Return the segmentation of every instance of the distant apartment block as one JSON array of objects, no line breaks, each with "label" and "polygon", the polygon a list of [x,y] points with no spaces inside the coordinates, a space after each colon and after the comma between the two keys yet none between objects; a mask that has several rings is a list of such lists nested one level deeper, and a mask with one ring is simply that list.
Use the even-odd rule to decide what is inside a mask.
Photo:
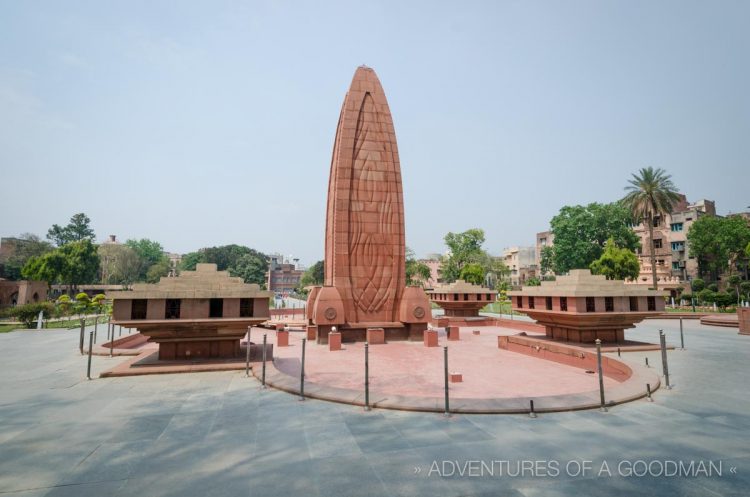
[{"label": "distant apartment block", "polygon": [[278,293],[289,293],[293,291],[297,288],[305,270],[299,266],[299,259],[289,256],[287,257],[281,254],[271,254],[269,257],[269,268],[266,274],[266,285],[268,290]]},{"label": "distant apartment block", "polygon": [[529,278],[536,277],[538,272],[536,253],[536,247],[516,247],[504,248],[502,257],[503,261],[510,271],[509,277],[511,286],[515,287],[523,285]]}]

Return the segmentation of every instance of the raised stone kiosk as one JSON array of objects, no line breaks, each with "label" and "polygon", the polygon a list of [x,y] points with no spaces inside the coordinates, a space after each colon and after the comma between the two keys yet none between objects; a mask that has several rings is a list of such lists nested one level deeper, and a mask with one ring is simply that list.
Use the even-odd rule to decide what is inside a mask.
[{"label": "raised stone kiosk", "polygon": [[325,278],[323,287],[313,287],[308,298],[308,314],[311,325],[317,325],[317,342],[326,344],[332,327],[336,326],[344,342],[366,340],[367,328],[383,328],[386,340],[422,340],[430,314],[429,302],[422,288],[405,286],[405,238],[402,184],[399,158],[394,128],[386,97],[375,72],[370,68],[362,66],[357,69],[343,103],[336,133],[330,172],[327,207],[325,251]]},{"label": "raised stone kiosk", "polygon": [[591,343],[598,339],[606,343],[619,343],[624,341],[624,330],[630,328],[647,317],[663,313],[665,309],[665,292],[643,288],[637,285],[627,285],[621,280],[608,280],[602,275],[592,275],[589,270],[571,270],[568,276],[558,276],[556,281],[543,281],[540,286],[524,286],[521,291],[509,292],[514,310],[524,313],[545,327],[547,336],[566,341]]},{"label": "raised stone kiosk", "polygon": [[251,326],[269,320],[269,300],[271,292],[261,290],[257,284],[245,284],[241,278],[232,277],[225,271],[217,271],[217,264],[198,264],[195,271],[183,271],[178,277],[163,277],[157,284],[134,284],[132,290],[114,291],[107,292],[107,298],[113,299],[113,323],[128,328],[135,328],[142,334],[159,344],[159,360],[187,360],[236,357],[240,355],[240,340]]},{"label": "raised stone kiosk", "polygon": [[497,292],[481,286],[469,283],[463,280],[458,280],[448,284],[438,284],[431,290],[427,292],[431,301],[444,310],[444,318],[439,320],[439,326],[462,325],[487,325],[488,319],[478,314],[481,309],[496,300]]}]

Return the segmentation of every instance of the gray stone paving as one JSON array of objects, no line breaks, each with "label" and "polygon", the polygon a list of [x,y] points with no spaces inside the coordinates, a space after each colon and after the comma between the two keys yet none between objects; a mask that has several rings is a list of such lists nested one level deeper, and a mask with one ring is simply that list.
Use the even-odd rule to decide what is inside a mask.
[{"label": "gray stone paving", "polygon": [[[657,391],[654,404],[639,400],[601,413],[595,410],[541,415],[535,420],[523,415],[456,415],[446,420],[441,415],[378,410],[366,413],[361,408],[312,400],[301,402],[294,396],[272,390],[260,391],[257,380],[245,378],[242,371],[85,380],[86,359],[76,353],[78,331],[14,332],[0,335],[0,496],[286,496],[563,496],[612,495],[746,496],[750,487],[750,364],[750,337],[738,336],[736,330],[701,326],[697,322],[685,321],[687,349],[669,352],[672,391]],[[721,461],[723,475],[710,477],[616,477],[618,462],[641,460]],[[491,461],[509,460],[514,473],[516,464],[526,460],[560,464],[558,477],[539,469],[536,474],[498,475],[450,474],[450,469],[470,461]],[[656,341],[659,327],[665,330],[670,344],[679,345],[678,321],[647,321],[628,334],[632,339]],[[568,461],[592,460],[593,469],[584,476],[565,474]],[[660,367],[659,352],[623,354],[623,358],[641,365],[647,356],[652,366]],[[94,357],[93,368],[96,374],[127,358]],[[613,477],[595,475],[604,460],[610,465]],[[434,460],[446,473],[430,471]]]}]

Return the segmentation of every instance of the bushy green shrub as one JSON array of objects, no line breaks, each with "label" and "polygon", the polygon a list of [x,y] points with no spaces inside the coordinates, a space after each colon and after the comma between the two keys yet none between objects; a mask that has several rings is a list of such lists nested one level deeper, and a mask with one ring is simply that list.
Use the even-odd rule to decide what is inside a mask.
[{"label": "bushy green shrub", "polygon": [[43,302],[39,303],[32,303],[18,306],[11,308],[10,315],[23,323],[28,328],[32,328],[37,320],[40,311],[42,311],[44,318],[49,318],[54,310],[54,305],[49,302]]}]

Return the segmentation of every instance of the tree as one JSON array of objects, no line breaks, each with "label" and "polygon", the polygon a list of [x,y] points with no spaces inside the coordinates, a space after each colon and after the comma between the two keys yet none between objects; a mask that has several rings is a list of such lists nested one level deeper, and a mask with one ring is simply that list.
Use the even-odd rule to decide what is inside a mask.
[{"label": "tree", "polygon": [[476,263],[469,263],[462,268],[460,273],[459,278],[467,282],[472,284],[481,285],[484,281],[485,272],[482,266]]},{"label": "tree", "polygon": [[541,249],[539,265],[540,265],[540,271],[542,275],[546,275],[550,273],[557,273],[554,262],[555,258],[555,251],[553,245],[547,245]]},{"label": "tree", "polygon": [[200,251],[196,251],[198,252],[193,252],[183,255],[180,261],[180,269],[183,270],[193,271],[198,263],[205,262],[204,253]]},{"label": "tree", "polygon": [[431,270],[426,264],[416,259],[414,252],[408,247],[406,247],[405,267],[406,285],[409,286],[419,286],[424,287],[431,277]]},{"label": "tree", "polygon": [[462,233],[454,233],[450,232],[444,236],[444,240],[451,253],[441,261],[441,276],[444,281],[448,282],[452,282],[459,278],[461,271],[466,264],[477,261],[482,256],[484,252],[481,247],[485,240],[485,236],[483,230],[479,229],[470,229]]},{"label": "tree", "polygon": [[740,303],[740,299],[741,289],[740,291],[741,277],[738,275],[731,275],[727,280],[728,289],[731,289],[736,295],[738,305]]},{"label": "tree", "polygon": [[168,265],[168,258],[164,253],[162,245],[155,241],[144,238],[139,240],[131,239],[127,240],[125,244],[135,252],[139,262],[138,277],[137,281],[144,281],[148,280],[148,272],[151,267],[160,263],[162,268],[166,260]]},{"label": "tree", "polygon": [[87,239],[71,242],[41,256],[31,258],[23,268],[22,274],[25,279],[41,280],[53,283],[57,282],[70,285],[74,288],[82,284],[92,283],[96,281],[100,262],[96,246]]},{"label": "tree", "polygon": [[117,284],[128,285],[138,280],[140,275],[141,262],[135,251],[130,246],[122,244],[103,244],[98,247],[98,252],[101,262],[101,279],[103,284]]},{"label": "tree", "polygon": [[628,210],[618,203],[603,204],[593,203],[586,206],[564,206],[550,222],[551,231],[555,236],[553,250],[546,252],[552,256],[551,264],[557,274],[566,273],[572,269],[588,269],[591,263],[600,257],[608,240],[612,238],[618,246],[633,251],[639,247],[639,240],[631,228],[632,218]]},{"label": "tree", "polygon": [[713,281],[721,274],[727,270],[730,276],[741,260],[748,257],[746,252],[748,244],[750,244],[750,227],[744,219],[738,216],[731,216],[724,218],[713,216],[700,216],[691,226],[687,234],[690,255],[697,258],[700,274],[709,276]]},{"label": "tree", "polygon": [[95,234],[93,230],[90,226],[90,220],[88,216],[83,213],[78,213],[71,217],[68,225],[62,227],[54,223],[48,231],[47,238],[52,241],[55,245],[59,247],[72,242],[86,240],[93,242],[95,238]]},{"label": "tree", "polygon": [[[508,269],[500,258],[491,256],[482,248],[485,238],[483,230],[479,229],[470,229],[462,233],[455,233],[449,232],[444,239],[450,254],[442,258],[440,270],[442,281],[450,283],[460,278],[464,267],[470,264],[475,264],[481,267],[482,274],[478,284],[482,284],[489,273],[495,276],[494,281],[498,281],[509,273]],[[476,278],[479,273],[472,269],[472,278]]]},{"label": "tree", "polygon": [[168,258],[165,257],[149,267],[146,273],[146,283],[157,283],[162,276],[167,276],[172,268],[171,264]]},{"label": "tree", "polygon": [[537,278],[535,277],[531,277],[525,281],[524,286],[541,286],[541,281]]},{"label": "tree", "polygon": [[699,292],[704,289],[705,289],[706,285],[705,281],[703,279],[699,278],[694,278],[691,285],[693,293],[698,292]]},{"label": "tree", "polygon": [[640,267],[639,261],[635,253],[627,249],[617,247],[613,239],[609,239],[606,244],[604,251],[600,258],[590,264],[590,268],[593,274],[598,274],[603,275],[609,280],[614,280],[637,279]]},{"label": "tree", "polygon": [[303,274],[300,280],[299,289],[302,290],[306,287],[311,286],[318,286],[323,284],[324,280],[324,261],[321,260],[309,267]]},{"label": "tree", "polygon": [[229,269],[230,275],[234,276],[241,277],[245,283],[253,283],[265,288],[266,284],[266,274],[269,265],[267,259],[263,254],[251,249],[251,252],[243,255],[237,259]]},{"label": "tree", "polygon": [[634,218],[643,222],[648,227],[650,251],[650,260],[652,272],[652,284],[654,289],[658,288],[656,269],[656,257],[653,234],[654,222],[657,217],[664,217],[671,212],[679,199],[679,195],[670,175],[660,168],[647,167],[642,169],[629,180],[629,185],[624,188],[628,192],[622,200],[623,205],[629,210]]},{"label": "tree", "polygon": [[22,278],[21,271],[31,257],[38,257],[53,250],[52,245],[48,242],[42,240],[36,235],[29,233],[24,233],[11,242],[12,246],[10,255],[1,259],[0,264],[2,268],[1,277],[11,280],[18,280]]}]

